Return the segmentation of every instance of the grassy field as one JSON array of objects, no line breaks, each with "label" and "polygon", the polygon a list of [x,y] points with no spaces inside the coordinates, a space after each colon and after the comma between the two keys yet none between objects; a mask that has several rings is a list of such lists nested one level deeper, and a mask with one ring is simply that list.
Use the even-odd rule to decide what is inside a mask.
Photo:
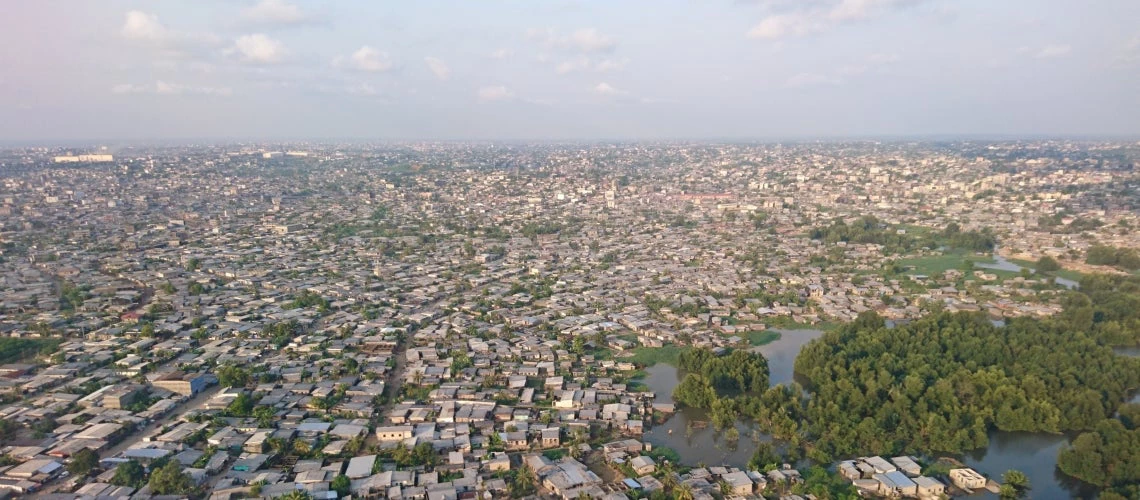
[{"label": "grassy field", "polygon": [[633,350],[634,356],[621,359],[645,366],[651,366],[660,363],[675,365],[677,361],[681,348],[677,346],[669,345],[661,347],[640,347]]},{"label": "grassy field", "polygon": [[25,338],[3,337],[0,340],[0,363],[10,363],[30,360],[41,355],[47,356],[55,352],[65,339],[59,338]]},{"label": "grassy field", "polygon": [[752,331],[747,334],[748,341],[753,346],[759,346],[767,344],[781,338],[781,333],[770,330],[763,331]]},{"label": "grassy field", "polygon": [[939,256],[929,256],[901,259],[896,263],[900,266],[914,266],[914,270],[907,273],[912,274],[917,274],[931,276],[938,276],[948,270],[955,269],[963,269],[967,261],[977,263],[993,263],[993,258],[964,253],[949,253]]}]

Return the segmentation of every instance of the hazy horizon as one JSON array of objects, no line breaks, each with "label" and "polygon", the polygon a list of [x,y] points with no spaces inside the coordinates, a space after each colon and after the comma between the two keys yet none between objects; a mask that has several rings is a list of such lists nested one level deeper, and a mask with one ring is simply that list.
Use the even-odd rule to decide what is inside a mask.
[{"label": "hazy horizon", "polygon": [[8,112],[0,127],[1,144],[129,142],[446,141],[764,141],[1070,138],[1137,138],[1140,126],[1140,1],[1112,0],[1088,4],[1058,0],[992,2],[973,0],[754,0],[631,2],[324,2],[285,0],[139,2],[117,0],[77,3],[51,0],[12,4],[0,24],[0,41],[9,49],[0,55],[0,105]]}]

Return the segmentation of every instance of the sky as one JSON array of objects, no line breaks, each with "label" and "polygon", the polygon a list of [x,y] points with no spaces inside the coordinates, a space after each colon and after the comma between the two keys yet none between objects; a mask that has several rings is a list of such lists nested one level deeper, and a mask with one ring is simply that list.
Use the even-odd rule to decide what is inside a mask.
[{"label": "sky", "polygon": [[454,0],[165,0],[9,0],[0,19],[0,141],[239,139],[512,140],[855,138],[893,136],[1140,136],[1140,0]]}]

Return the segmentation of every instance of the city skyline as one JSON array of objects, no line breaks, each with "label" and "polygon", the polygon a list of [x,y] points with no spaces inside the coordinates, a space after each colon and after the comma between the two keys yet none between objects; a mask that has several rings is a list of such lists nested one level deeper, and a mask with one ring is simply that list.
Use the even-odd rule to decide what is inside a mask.
[{"label": "city skyline", "polygon": [[712,139],[750,140],[901,137],[1134,136],[1140,132],[1140,29],[1140,5],[1123,1],[1101,2],[1094,6],[1055,2],[977,2],[866,0],[677,2],[596,4],[588,2],[380,4],[263,0],[246,2],[150,3],[116,1],[74,5],[51,1],[10,6],[0,39],[9,49],[0,58],[8,71],[0,79],[0,104],[10,111],[0,131],[4,143],[99,141],[262,140],[355,138],[365,140],[623,140]]}]

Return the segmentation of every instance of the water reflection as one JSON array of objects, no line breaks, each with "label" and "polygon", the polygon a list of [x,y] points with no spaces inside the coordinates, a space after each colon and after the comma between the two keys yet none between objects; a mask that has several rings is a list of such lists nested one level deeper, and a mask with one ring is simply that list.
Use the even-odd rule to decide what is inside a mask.
[{"label": "water reflection", "polygon": [[1032,499],[1096,498],[1097,488],[1064,475],[1056,467],[1056,458],[1060,450],[1069,441],[1069,437],[1063,435],[1017,432],[992,432],[989,437],[990,442],[988,447],[968,454],[962,458],[967,465],[992,478],[999,479],[1004,472],[1011,469],[1016,469],[1025,473],[1030,481]]},{"label": "water reflection", "polygon": [[[735,425],[740,438],[730,442],[725,433],[714,430],[706,411],[690,408],[682,408],[663,423],[652,427],[644,436],[644,440],[656,446],[667,446],[679,452],[684,464],[727,465],[741,467],[746,465],[758,443],[772,441],[772,437],[762,432],[756,424],[738,421]],[[751,350],[761,353],[768,359],[771,385],[785,384],[794,381],[794,362],[801,348],[808,342],[822,335],[822,330],[787,330],[777,329],[782,338]],[[682,376],[674,366],[658,364],[646,369],[647,375],[643,381],[656,395],[656,401],[672,403],[672,393]]]},{"label": "water reflection", "polygon": [[[667,446],[679,452],[683,464],[693,466],[700,464],[745,467],[759,441],[771,441],[771,437],[761,433],[755,424],[740,422],[735,423],[740,438],[731,442],[726,439],[726,433],[716,431],[712,426],[708,414],[703,410],[691,408],[681,408],[663,423],[652,427],[643,437],[645,441],[657,446]],[[680,373],[675,367],[664,364],[657,364],[645,370],[648,374],[643,382],[655,393],[657,402],[673,402],[671,395],[673,390],[680,381]]]},{"label": "water reflection", "polygon": [[[982,269],[1000,270],[1014,272],[1020,272],[1024,267],[1009,261],[995,252],[993,256],[994,263],[975,263],[974,267]],[[1055,283],[1070,289],[1079,288],[1079,284],[1075,281],[1059,277],[1054,277]],[[1036,271],[1031,268],[1027,268],[1031,273]]]},{"label": "water reflection", "polygon": [[773,385],[790,383],[795,380],[794,367],[795,359],[804,345],[812,340],[821,337],[823,332],[819,330],[800,330],[772,329],[781,334],[780,338],[770,343],[753,348],[752,351],[762,353],[768,361],[770,376],[770,383]]}]

